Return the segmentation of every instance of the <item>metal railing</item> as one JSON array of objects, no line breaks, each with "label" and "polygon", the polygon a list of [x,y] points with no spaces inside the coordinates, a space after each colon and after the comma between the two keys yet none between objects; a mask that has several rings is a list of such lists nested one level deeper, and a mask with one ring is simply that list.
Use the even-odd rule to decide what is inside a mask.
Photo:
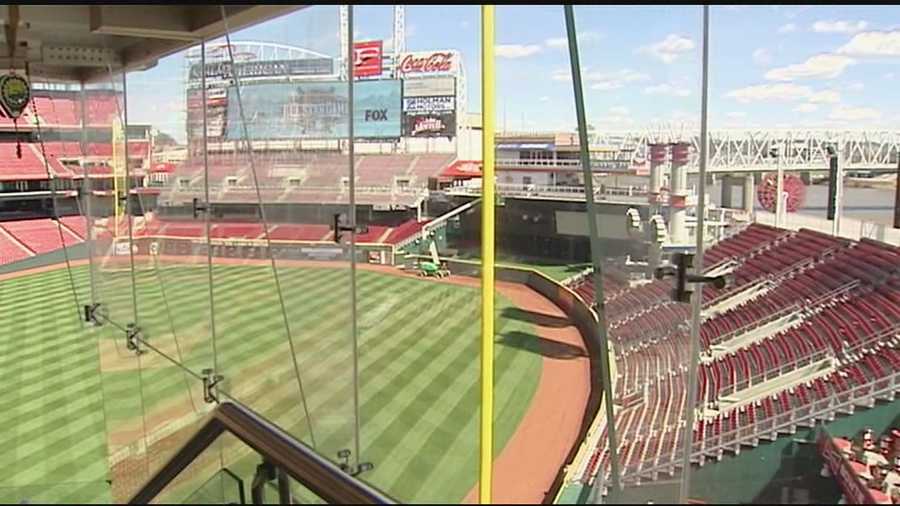
[{"label": "metal railing", "polygon": [[[692,443],[692,462],[701,462],[708,457],[717,458],[727,451],[735,453],[739,452],[742,445],[756,446],[759,439],[775,439],[779,433],[793,433],[797,426],[813,426],[817,420],[833,420],[836,413],[852,413],[856,406],[871,407],[877,399],[893,399],[900,390],[900,371],[896,371],[884,377],[877,378],[863,384],[838,393],[833,393],[822,399],[815,399],[804,405],[795,407],[785,412],[755,420],[755,423],[722,432],[716,435],[708,434],[701,439]],[[660,453],[658,460],[645,460],[632,469],[625,469],[622,476],[626,483],[640,482],[641,478],[655,480],[660,473],[673,473],[682,466],[679,456]],[[607,470],[598,468],[597,472],[604,472],[608,474]],[[731,414],[737,416],[737,410]]]},{"label": "metal railing", "polygon": [[169,460],[159,471],[146,482],[130,500],[128,504],[148,504],[223,434],[229,432],[257,452],[278,469],[282,471],[326,502],[332,504],[394,504],[394,500],[381,492],[350,475],[275,425],[267,421],[248,408],[232,402],[223,402],[212,411],[209,419]]},{"label": "metal railing", "polygon": [[[584,187],[574,186],[498,183],[496,189],[498,193],[507,196],[540,196],[569,198],[582,200],[586,197]],[[645,203],[648,197],[645,187],[627,186],[622,187],[601,185],[594,192],[595,198],[601,201],[610,197],[636,203]],[[480,185],[461,185],[448,188],[444,191],[451,194],[455,193],[471,195],[481,195],[482,190]]]}]

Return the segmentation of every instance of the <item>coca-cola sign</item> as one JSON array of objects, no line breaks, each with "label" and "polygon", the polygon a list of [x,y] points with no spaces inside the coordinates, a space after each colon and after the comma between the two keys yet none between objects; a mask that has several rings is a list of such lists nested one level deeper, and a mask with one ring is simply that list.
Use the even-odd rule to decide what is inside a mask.
[{"label": "coca-cola sign", "polygon": [[458,56],[455,52],[449,51],[443,51],[441,52],[409,53],[401,54],[398,60],[397,68],[399,75],[426,74],[438,74],[455,73],[458,62]]}]

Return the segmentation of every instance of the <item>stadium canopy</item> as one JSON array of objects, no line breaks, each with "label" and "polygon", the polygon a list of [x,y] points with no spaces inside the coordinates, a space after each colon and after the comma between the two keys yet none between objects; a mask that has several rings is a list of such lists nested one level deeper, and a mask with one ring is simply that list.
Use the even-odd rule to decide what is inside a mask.
[{"label": "stadium canopy", "polygon": [[[45,81],[72,82],[90,82],[107,79],[109,69],[120,71],[142,70],[153,67],[159,59],[187,48],[203,39],[209,40],[224,35],[226,30],[221,5],[142,5],[139,10],[128,4],[114,5],[13,5],[0,8],[0,19],[4,27],[4,36],[0,42],[0,67],[22,69],[26,61],[30,64],[30,76]],[[225,5],[224,9],[230,31],[245,28],[302,8],[298,5]]]}]

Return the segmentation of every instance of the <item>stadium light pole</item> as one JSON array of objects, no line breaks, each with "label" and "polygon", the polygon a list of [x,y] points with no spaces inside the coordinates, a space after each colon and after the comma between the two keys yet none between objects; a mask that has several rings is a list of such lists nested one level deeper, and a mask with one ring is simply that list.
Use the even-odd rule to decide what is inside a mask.
[{"label": "stadium light pole", "polygon": [[[692,320],[690,334],[690,342],[689,367],[686,388],[687,393],[683,447],[682,473],[679,496],[679,503],[686,504],[690,489],[691,457],[693,446],[693,430],[696,408],[700,345],[700,335],[703,283],[696,283],[692,296]],[[703,5],[702,26],[701,109],[698,201],[695,233],[696,249],[694,260],[695,271],[702,273],[704,258],[705,207],[708,146],[708,77],[709,55],[709,5]]]},{"label": "stadium light pole", "polygon": [[495,84],[494,45],[494,5],[482,5],[481,13],[482,87],[482,153],[483,163],[482,186],[482,245],[481,288],[482,309],[481,314],[481,380],[479,501],[482,505],[492,502],[493,431],[494,299],[495,184],[494,175]]},{"label": "stadium light pole", "polygon": [[[607,419],[607,433],[609,440],[610,459],[613,481],[617,489],[621,491],[621,484],[617,451],[613,406],[609,350],[605,309],[605,296],[601,260],[601,243],[598,236],[597,213],[594,195],[588,140],[587,127],[573,7],[565,4],[564,8],[571,70],[578,127],[580,156],[585,188],[585,196],[590,249],[594,276],[595,296],[594,309],[598,318],[596,337],[600,355],[600,373],[604,392],[603,398]],[[595,485],[592,502],[596,502],[597,494],[603,485],[603,469],[598,472],[600,483]]]}]

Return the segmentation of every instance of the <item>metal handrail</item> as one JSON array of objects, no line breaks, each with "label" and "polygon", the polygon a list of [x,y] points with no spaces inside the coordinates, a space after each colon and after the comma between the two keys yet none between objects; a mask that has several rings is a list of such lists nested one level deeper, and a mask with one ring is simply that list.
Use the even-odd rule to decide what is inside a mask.
[{"label": "metal handrail", "polygon": [[251,410],[239,404],[223,401],[212,411],[209,419],[169,460],[159,471],[148,480],[130,500],[128,504],[148,504],[159,494],[221,435],[227,431],[260,454],[266,459],[326,502],[332,504],[395,504],[394,500],[380,491],[350,475],[275,425],[267,421]]}]

